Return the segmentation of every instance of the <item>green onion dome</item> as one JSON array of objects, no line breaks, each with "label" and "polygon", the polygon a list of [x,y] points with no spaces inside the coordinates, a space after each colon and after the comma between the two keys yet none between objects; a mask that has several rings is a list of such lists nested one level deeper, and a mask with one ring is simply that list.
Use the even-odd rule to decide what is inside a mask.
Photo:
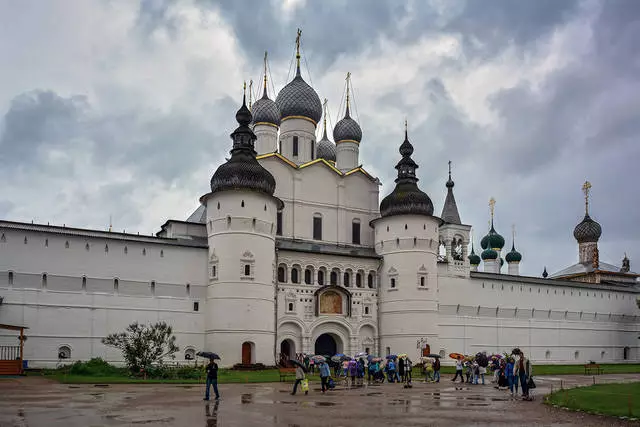
[{"label": "green onion dome", "polygon": [[489,260],[495,260],[499,257],[497,251],[491,248],[486,248],[481,254],[481,258],[486,261]]},{"label": "green onion dome", "polygon": [[473,245],[472,246],[472,250],[468,258],[471,265],[479,265],[481,261],[481,258],[475,253]]},{"label": "green onion dome", "polygon": [[506,254],[505,258],[508,263],[513,263],[520,262],[522,259],[522,255],[516,250],[514,244],[510,252]]},{"label": "green onion dome", "polygon": [[505,243],[505,239],[498,233],[497,233],[495,229],[492,220],[491,228],[488,234],[483,237],[481,241],[481,246],[483,249],[492,248],[490,249],[500,250],[504,247]]}]

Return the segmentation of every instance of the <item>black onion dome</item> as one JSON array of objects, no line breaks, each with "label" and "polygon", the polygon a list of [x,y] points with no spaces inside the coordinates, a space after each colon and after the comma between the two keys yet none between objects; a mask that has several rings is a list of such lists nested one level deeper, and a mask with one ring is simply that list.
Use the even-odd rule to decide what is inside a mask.
[{"label": "black onion dome", "polygon": [[262,97],[254,103],[251,110],[253,117],[253,124],[265,123],[279,126],[281,120],[280,111],[276,103],[267,96],[266,85]]},{"label": "black onion dome", "polygon": [[395,167],[398,172],[398,176],[396,180],[396,186],[392,192],[383,199],[380,205],[380,212],[382,217],[386,217],[395,215],[412,214],[432,216],[434,211],[433,203],[427,194],[420,190],[417,185],[418,179],[415,174],[415,170],[419,167],[410,157],[413,152],[413,147],[408,139],[407,133],[405,131],[405,140],[401,145],[399,150],[403,157]]},{"label": "black onion dome", "polygon": [[333,132],[334,141],[338,143],[342,141],[355,141],[359,143],[362,138],[362,131],[358,123],[354,119],[350,117],[349,107],[347,105],[345,117],[338,122],[335,126]]},{"label": "black onion dome", "polygon": [[252,120],[252,115],[246,105],[246,97],[243,97],[243,104],[236,114],[236,119],[239,125],[231,135],[233,142],[233,147],[230,152],[231,158],[217,168],[211,179],[211,193],[227,190],[244,189],[257,191],[270,195],[274,194],[276,183],[272,174],[258,163],[254,149],[255,135],[249,126]]},{"label": "black onion dome", "polygon": [[597,242],[602,234],[602,230],[600,224],[592,219],[590,217],[587,213],[584,218],[575,228],[574,231],[574,238],[580,243],[593,242]]},{"label": "black onion dome", "polygon": [[335,144],[328,139],[326,129],[326,124],[325,126],[324,133],[322,139],[317,142],[316,149],[316,158],[320,158],[331,161],[336,161],[336,148]]},{"label": "black onion dome", "polygon": [[297,68],[296,76],[278,94],[275,101],[280,112],[281,120],[293,116],[300,116],[308,118],[312,120],[317,124],[322,116],[322,105],[319,97],[315,90],[304,81],[300,73],[300,69]]}]

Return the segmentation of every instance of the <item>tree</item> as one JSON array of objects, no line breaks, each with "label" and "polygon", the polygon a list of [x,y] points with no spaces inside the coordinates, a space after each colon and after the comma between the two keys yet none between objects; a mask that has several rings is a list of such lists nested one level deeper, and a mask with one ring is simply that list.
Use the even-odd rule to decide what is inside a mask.
[{"label": "tree", "polygon": [[102,344],[120,349],[127,365],[134,374],[143,369],[147,370],[154,363],[160,362],[163,358],[168,357],[175,358],[174,353],[179,352],[179,347],[175,344],[176,338],[172,332],[172,327],[163,322],[159,322],[152,324],[144,325],[134,322],[128,326],[125,332],[113,333],[102,339]]}]

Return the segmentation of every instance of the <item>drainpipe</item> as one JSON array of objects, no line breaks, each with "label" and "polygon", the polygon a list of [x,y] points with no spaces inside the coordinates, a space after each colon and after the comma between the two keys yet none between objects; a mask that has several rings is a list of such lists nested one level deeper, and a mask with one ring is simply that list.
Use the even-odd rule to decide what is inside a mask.
[{"label": "drainpipe", "polygon": [[[381,318],[379,301],[381,293],[380,290],[380,281],[379,279],[380,275],[379,273],[382,267],[383,263],[382,257],[378,262],[378,266],[376,272],[377,275],[376,280],[376,293],[378,294],[376,311],[377,313],[377,330],[378,340],[377,338],[378,343],[376,351],[378,356],[381,357],[382,353],[380,348],[381,342],[380,332],[381,326],[380,318]],[[375,241],[374,244],[375,246]]]},{"label": "drainpipe", "polygon": [[[275,272],[274,270],[272,273],[272,280],[274,283],[274,332],[275,330],[274,339],[273,356],[275,364],[273,365],[278,366],[277,354],[278,326],[278,281],[273,279]],[[277,270],[278,262],[278,249],[274,244],[275,250],[274,248],[275,254],[275,265]]]}]

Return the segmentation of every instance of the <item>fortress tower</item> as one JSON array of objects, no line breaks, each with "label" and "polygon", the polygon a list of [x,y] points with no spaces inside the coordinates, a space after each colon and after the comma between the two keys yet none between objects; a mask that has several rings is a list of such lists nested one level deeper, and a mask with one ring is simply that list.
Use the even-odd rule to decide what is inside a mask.
[{"label": "fortress tower", "polygon": [[427,341],[433,348],[438,336],[437,259],[439,245],[438,230],[441,220],[433,215],[434,210],[432,202],[428,195],[420,190],[417,185],[418,179],[415,172],[418,166],[412,159],[413,147],[410,143],[405,128],[405,139],[399,150],[402,158],[395,167],[398,172],[395,189],[383,199],[380,205],[381,217],[371,222],[375,229],[375,251],[384,258],[380,269],[379,308],[380,349],[382,353],[404,351],[415,347],[416,340],[427,337]]},{"label": "fortress tower", "polygon": [[211,192],[201,197],[201,203],[206,204],[206,223],[209,249],[207,297],[205,327],[205,348],[224,354],[222,365],[261,363],[271,366],[274,362],[275,316],[275,223],[277,210],[282,208],[282,202],[273,196],[276,184],[273,176],[257,162],[254,146],[256,136],[250,128],[252,117],[243,97],[243,105],[235,115],[239,126],[231,135],[233,142],[230,159],[218,168],[211,179]]}]

